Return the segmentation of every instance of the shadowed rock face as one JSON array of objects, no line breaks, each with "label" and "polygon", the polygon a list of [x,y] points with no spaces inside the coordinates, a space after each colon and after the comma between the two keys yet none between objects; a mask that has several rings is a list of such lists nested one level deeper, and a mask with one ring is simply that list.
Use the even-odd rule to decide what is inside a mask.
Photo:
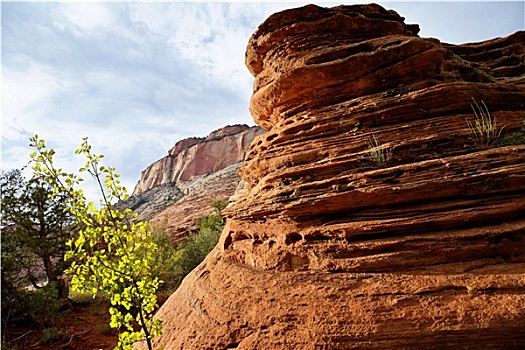
[{"label": "shadowed rock face", "polygon": [[[416,25],[405,25],[401,16],[376,5],[341,6],[329,9],[312,5],[271,15],[254,33],[247,48],[246,63],[256,79],[250,108],[255,121],[269,131],[255,139],[239,171],[244,182],[232,198],[226,213],[228,221],[218,246],[159,310],[158,317],[164,320],[164,333],[156,344],[172,349],[236,348],[241,349],[455,348],[520,349],[525,342],[525,145],[479,147],[470,136],[466,121],[475,118],[470,103],[484,101],[503,136],[520,133],[525,119],[525,33],[475,44],[450,45],[418,37]],[[391,159],[378,165],[370,159],[369,142],[375,137]]]}]

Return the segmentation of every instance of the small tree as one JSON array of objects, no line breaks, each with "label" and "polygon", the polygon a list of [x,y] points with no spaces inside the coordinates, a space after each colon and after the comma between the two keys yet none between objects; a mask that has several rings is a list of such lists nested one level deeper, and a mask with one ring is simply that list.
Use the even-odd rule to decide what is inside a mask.
[{"label": "small tree", "polygon": [[[131,209],[117,210],[113,203],[127,199],[126,188],[120,185],[119,175],[114,168],[101,165],[102,155],[93,154],[88,139],[84,138],[80,148],[75,153],[85,155],[86,161],[85,167],[78,169],[80,173],[88,173],[97,183],[102,197],[100,210],[96,208],[93,202],[87,202],[82,190],[77,188],[83,179],[73,173],[66,173],[53,165],[54,149],[46,149],[45,142],[36,135],[31,138],[31,144],[36,150],[31,156],[35,175],[54,185],[52,199],[59,193],[65,192],[69,194],[68,210],[83,226],[76,239],[66,242],[71,250],[67,252],[66,258],[71,260],[71,266],[66,272],[72,274],[72,289],[82,292],[102,293],[108,297],[112,306],[109,311],[111,315],[111,327],[127,330],[120,332],[117,349],[132,349],[134,342],[145,340],[148,348],[152,350],[152,338],[161,334],[161,321],[153,317],[153,312],[157,305],[156,291],[161,281],[157,278],[154,253],[157,249],[146,223],[132,221]],[[134,320],[140,325],[143,333],[134,330],[133,325]]]},{"label": "small tree", "polygon": [[[21,170],[16,169],[8,172],[2,172],[0,177],[1,191],[1,208],[2,232],[1,238],[2,282],[2,319],[5,325],[13,317],[23,313],[32,316],[33,320],[42,323],[42,317],[38,317],[39,313],[35,307],[29,307],[41,295],[56,295],[55,299],[67,298],[68,291],[61,277],[65,269],[64,256],[67,250],[66,242],[73,237],[75,230],[75,217],[65,210],[67,206],[67,194],[60,192],[55,193],[54,199],[48,198],[54,189],[49,183],[38,177],[33,177],[27,181],[22,174]],[[51,314],[51,304],[55,305],[59,302],[56,300],[43,303],[41,310],[48,310],[47,314]],[[25,289],[30,283],[34,289],[39,289],[46,285],[47,292],[27,292]]]},{"label": "small tree", "polygon": [[[65,267],[63,263],[63,257],[67,249],[66,242],[73,236],[75,219],[66,209],[67,194],[60,192],[56,192],[52,201],[49,196],[53,191],[52,185],[35,176],[26,182],[19,178],[22,172],[16,171],[7,175],[8,178],[2,180],[2,221],[11,226],[12,239],[17,240],[17,246],[27,254],[35,256],[43,265],[48,282],[56,282],[62,274]],[[26,271],[27,278],[35,288],[39,288],[38,281],[39,277],[33,267]]]}]

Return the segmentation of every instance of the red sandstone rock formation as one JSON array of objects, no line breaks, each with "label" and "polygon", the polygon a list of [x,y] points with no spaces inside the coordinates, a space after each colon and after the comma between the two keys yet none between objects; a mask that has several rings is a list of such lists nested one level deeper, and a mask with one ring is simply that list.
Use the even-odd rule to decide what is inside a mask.
[{"label": "red sandstone rock formation", "polygon": [[[453,46],[417,36],[417,26],[405,25],[402,17],[377,5],[342,6],[329,9],[312,5],[275,14],[258,27],[247,48],[247,65],[256,78],[251,105],[252,116],[268,132],[256,138],[239,172],[244,181],[227,210],[228,221],[218,246],[160,309],[157,316],[164,320],[164,334],[155,345],[169,349],[348,349],[353,348],[470,349],[523,349],[525,340],[525,145],[482,147],[473,143],[465,119],[473,119],[472,99],[485,102],[504,136],[520,132],[525,115],[525,32],[487,42]],[[369,140],[376,136],[383,150],[392,152],[392,158],[380,167],[370,160]]]},{"label": "red sandstone rock formation", "polygon": [[168,156],[154,163],[144,170],[134,190],[133,195],[139,194],[158,186],[169,184],[173,184],[182,189],[186,188],[199,177],[207,174],[216,172],[243,160],[246,150],[256,136],[263,132],[259,127],[249,127],[245,125],[238,125],[234,126],[228,126],[211,133],[207,138],[189,138],[178,142],[169,152]]}]

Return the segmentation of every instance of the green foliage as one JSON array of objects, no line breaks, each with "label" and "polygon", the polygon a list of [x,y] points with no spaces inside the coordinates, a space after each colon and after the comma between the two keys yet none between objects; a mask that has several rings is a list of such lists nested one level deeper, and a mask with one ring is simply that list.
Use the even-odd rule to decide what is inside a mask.
[{"label": "green foliage", "polygon": [[164,282],[157,291],[157,297],[162,302],[166,300],[176,289],[180,283],[181,270],[177,263],[177,250],[171,236],[164,227],[151,226],[152,235],[151,238],[158,248],[154,253],[156,264],[158,267],[158,277]]},{"label": "green foliage", "polygon": [[22,288],[14,292],[2,294],[2,317],[4,324],[14,319],[19,321],[30,322],[44,327],[52,324],[55,315],[58,311],[62,304],[58,297],[58,292],[53,282],[51,282],[43,287],[35,290],[27,290]]},{"label": "green foliage", "polygon": [[[161,334],[161,321],[153,317],[154,310],[157,306],[156,292],[161,282],[156,275],[157,268],[154,253],[158,248],[151,238],[151,232],[146,223],[132,221],[131,209],[117,210],[113,203],[129,198],[125,188],[120,185],[119,175],[114,168],[101,165],[102,155],[93,154],[86,137],[76,152],[86,158],[85,167],[79,169],[79,173],[88,173],[98,184],[102,197],[100,210],[96,208],[93,202],[87,202],[82,190],[76,187],[84,180],[75,174],[64,172],[53,164],[54,149],[46,149],[45,142],[36,135],[31,139],[31,145],[37,150],[31,154],[33,171],[35,175],[54,185],[52,197],[59,193],[68,193],[68,210],[83,226],[76,239],[66,242],[70,249],[66,254],[66,259],[71,261],[70,267],[66,272],[72,275],[72,289],[81,292],[103,293],[110,301],[111,326],[120,330],[118,349],[132,349],[134,342],[145,340],[150,350],[152,349],[152,338]],[[139,324],[143,333],[133,330],[134,321]]]},{"label": "green foliage", "polygon": [[518,132],[507,135],[498,140],[497,145],[500,146],[505,146],[520,145],[525,144],[525,119],[523,122],[523,127]]},{"label": "green foliage", "polygon": [[215,201],[210,204],[217,211],[210,215],[199,217],[196,223],[198,230],[197,234],[189,236],[185,241],[175,248],[170,236],[165,230],[160,227],[154,228],[152,238],[158,246],[158,250],[156,254],[157,260],[160,267],[162,279],[167,282],[162,286],[160,292],[164,295],[170,295],[180,284],[186,275],[202,262],[207,255],[217,244],[225,223],[222,217],[222,210],[227,206],[227,201]]},{"label": "green foliage", "polygon": [[372,137],[368,137],[368,155],[369,159],[375,166],[379,167],[383,167],[391,160],[392,156],[392,148],[382,145],[376,136],[372,134]]},{"label": "green foliage", "polygon": [[[3,325],[7,325],[10,319],[19,317],[24,314],[34,317],[33,321],[40,323],[47,322],[51,312],[56,310],[52,307],[63,294],[65,287],[60,278],[66,267],[64,256],[67,249],[66,243],[75,233],[75,218],[65,210],[67,206],[67,195],[62,192],[56,192],[54,198],[49,198],[54,190],[50,183],[39,177],[33,177],[27,181],[23,176],[21,170],[14,170],[2,173],[0,177],[1,189],[1,216],[3,228],[1,237],[2,287],[2,317]],[[26,288],[31,285],[36,289],[40,289],[46,278],[49,283],[46,287],[46,292],[51,288],[55,289],[54,296],[55,300],[41,301],[43,291],[27,292]],[[34,311],[31,303],[36,303]]]},{"label": "green foliage", "polygon": [[525,134],[513,133],[513,134],[502,137],[497,143],[498,146],[507,146],[520,145],[525,144]]},{"label": "green foliage", "polygon": [[47,284],[42,288],[32,291],[28,291],[24,293],[25,304],[31,315],[31,318],[42,325],[50,325],[52,322],[55,315],[58,311],[62,304],[58,297],[58,292],[53,282]]},{"label": "green foliage", "polygon": [[478,146],[486,146],[486,147],[494,145],[498,140],[502,132],[503,128],[498,130],[497,125],[497,117],[491,117],[487,107],[483,101],[481,107],[473,98],[474,105],[471,104],[472,110],[474,111],[475,117],[474,121],[472,122],[467,119],[466,120],[470,135]]},{"label": "green foliage", "polygon": [[47,328],[43,330],[41,337],[41,339],[42,343],[47,344],[51,344],[57,341],[64,339],[66,335],[64,331],[60,329],[55,327],[50,327],[52,328]]},{"label": "green foliage", "polygon": [[225,222],[221,214],[227,203],[217,201],[212,203],[212,207],[216,208],[216,213],[206,216],[201,217],[197,219],[198,234],[189,237],[181,247],[178,252],[178,263],[184,277],[202,262],[207,255],[217,244]]}]

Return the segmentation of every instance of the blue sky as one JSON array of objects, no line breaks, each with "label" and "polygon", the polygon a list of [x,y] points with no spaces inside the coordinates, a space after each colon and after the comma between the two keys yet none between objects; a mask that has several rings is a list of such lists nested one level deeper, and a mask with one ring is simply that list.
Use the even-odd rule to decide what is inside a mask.
[{"label": "blue sky", "polygon": [[[73,154],[84,136],[88,136],[96,153],[104,153],[107,165],[115,165],[130,193],[146,166],[166,155],[168,150],[180,139],[192,136],[203,136],[225,125],[241,123],[253,124],[248,108],[253,79],[244,65],[244,52],[249,38],[259,24],[276,11],[304,5],[309,2],[88,2],[2,2],[2,169],[19,168],[28,162],[28,138],[36,133],[57,151],[57,162],[63,169],[73,171],[84,164]],[[410,23],[420,24],[420,37],[434,37],[449,43],[473,42],[510,34],[524,28],[524,2],[377,2],[385,7],[396,10]],[[313,1],[321,6],[335,6],[343,2]],[[95,196],[94,187],[87,187],[88,195]]]}]

